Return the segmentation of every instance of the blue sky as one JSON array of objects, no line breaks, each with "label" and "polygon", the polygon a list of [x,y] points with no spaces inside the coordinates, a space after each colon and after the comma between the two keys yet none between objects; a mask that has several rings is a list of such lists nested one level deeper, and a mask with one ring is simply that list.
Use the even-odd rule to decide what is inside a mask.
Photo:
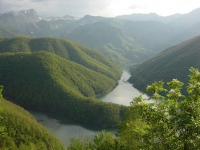
[{"label": "blue sky", "polygon": [[32,8],[36,10],[38,14],[45,17],[56,16],[72,15],[73,16],[82,17],[86,15],[101,16],[110,17],[114,17],[119,15],[137,13],[150,13],[154,12],[162,16],[166,16],[178,13],[187,13],[195,9],[200,7],[200,0],[0,0],[0,13],[4,13],[10,11],[16,11],[30,9]]}]

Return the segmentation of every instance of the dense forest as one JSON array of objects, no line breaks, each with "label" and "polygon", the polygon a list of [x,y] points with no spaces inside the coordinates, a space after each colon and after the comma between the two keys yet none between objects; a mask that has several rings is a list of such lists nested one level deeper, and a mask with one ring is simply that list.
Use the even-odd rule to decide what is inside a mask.
[{"label": "dense forest", "polygon": [[[99,59],[99,63],[93,63],[87,68],[83,65],[76,63],[75,60],[79,63],[79,59],[75,59],[78,54],[69,54],[68,60],[52,53],[43,51],[29,52],[1,53],[0,56],[0,78],[0,84],[5,85],[4,94],[5,98],[26,108],[30,108],[38,110],[49,111],[63,114],[81,122],[91,123],[106,127],[111,126],[115,126],[122,120],[126,107],[115,104],[102,102],[93,97],[97,95],[106,93],[112,90],[117,84],[117,80],[121,72],[114,64],[107,59],[102,58],[94,52],[88,53],[93,50],[87,51],[85,49],[85,53],[96,58],[95,62]],[[108,64],[108,67],[101,66],[98,68],[98,66],[101,62]],[[82,62],[88,61],[90,60],[83,57]],[[111,72],[112,66],[114,71],[115,69],[119,72]],[[94,66],[93,70],[89,69]],[[110,70],[107,73],[106,70]],[[90,58],[92,60],[95,58]],[[94,71],[97,68],[98,70]]]},{"label": "dense forest", "polygon": [[0,149],[3,150],[8,150],[6,149],[15,150],[38,150],[36,149],[45,150],[63,150],[65,149],[58,139],[55,138],[47,129],[37,122],[33,116],[28,112],[22,108],[2,98],[2,94],[1,94],[3,87],[4,86],[0,86],[0,139]]},{"label": "dense forest", "polygon": [[[145,90],[145,87],[155,81],[164,80],[162,81],[167,82],[173,79],[178,78],[180,81],[185,82],[187,81],[189,77],[188,78],[189,68],[191,67],[200,68],[200,58],[199,60],[200,51],[199,46],[200,48],[200,36],[194,38],[169,48],[159,54],[148,60],[147,60],[140,64],[135,65],[130,69],[131,75],[130,79],[129,80],[134,86],[135,87],[143,91]],[[183,89],[186,94],[186,88],[183,88]]]},{"label": "dense forest", "polygon": [[54,38],[37,38],[21,37],[17,37],[15,38],[1,38],[0,41],[0,53],[11,52],[27,52],[46,51],[51,52],[64,58],[72,61],[82,65],[90,69],[105,75],[116,80],[120,78],[122,72],[121,71],[119,67],[111,61],[105,56],[97,51],[94,50],[81,45],[67,40]]}]

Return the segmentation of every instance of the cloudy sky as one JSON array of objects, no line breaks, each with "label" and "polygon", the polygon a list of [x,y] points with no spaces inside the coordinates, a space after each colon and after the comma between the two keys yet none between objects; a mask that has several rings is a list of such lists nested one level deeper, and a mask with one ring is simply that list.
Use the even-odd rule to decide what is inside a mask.
[{"label": "cloudy sky", "polygon": [[178,13],[187,13],[195,9],[200,7],[200,0],[0,0],[0,13],[4,13],[10,11],[15,11],[24,10],[32,8],[36,10],[39,15],[45,17],[70,15],[79,17],[83,17],[85,15],[112,17],[119,15],[137,13],[149,13],[153,12],[163,16],[166,16]]}]

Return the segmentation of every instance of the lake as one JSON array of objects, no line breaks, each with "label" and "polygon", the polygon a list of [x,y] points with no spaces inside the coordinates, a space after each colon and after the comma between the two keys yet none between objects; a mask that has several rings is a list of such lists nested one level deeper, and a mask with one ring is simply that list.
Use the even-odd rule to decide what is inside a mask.
[{"label": "lake", "polygon": [[[109,93],[104,95],[97,96],[97,98],[103,101],[107,102],[111,102],[128,106],[130,105],[130,103],[134,97],[138,96],[142,93],[139,91],[130,84],[127,80],[129,79],[130,75],[130,74],[127,70],[123,70],[123,73],[120,80],[118,81],[119,85]],[[144,98],[147,98],[146,94],[145,96],[144,94]]]},{"label": "lake", "polygon": [[[29,110],[30,113],[35,116],[35,117],[39,123],[40,123],[47,128],[66,146],[68,146],[70,142],[70,137],[75,137],[80,139],[89,138],[93,138],[97,132],[103,130],[103,128],[97,128],[97,127],[86,124],[80,124],[65,117],[61,115],[56,115],[52,113],[44,113],[36,111],[33,111]],[[127,81],[130,76],[129,72],[126,70],[124,70],[121,78],[117,87],[107,94],[98,96],[97,98],[103,101],[107,102],[111,102],[128,106],[134,97],[139,95],[141,93],[136,89],[129,83]],[[112,132],[114,133],[117,129],[106,129],[107,131]]]}]

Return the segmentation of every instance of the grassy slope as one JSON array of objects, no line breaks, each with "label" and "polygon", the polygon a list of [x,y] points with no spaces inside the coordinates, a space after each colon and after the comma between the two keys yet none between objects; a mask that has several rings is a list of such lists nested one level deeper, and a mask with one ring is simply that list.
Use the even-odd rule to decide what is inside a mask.
[{"label": "grassy slope", "polygon": [[90,69],[105,75],[111,78],[116,80],[120,77],[122,72],[121,71],[119,67],[118,67],[111,61],[105,56],[98,52],[91,49],[75,43],[66,40],[53,38],[35,38],[20,37],[16,38],[4,38],[0,39],[0,53],[9,52],[29,52],[42,51],[40,50],[51,52],[56,54],[66,59],[73,61],[86,67]]},{"label": "grassy slope", "polygon": [[116,85],[116,81],[104,75],[89,69],[72,61],[60,57],[54,54],[46,52],[37,52],[33,53],[27,52],[29,53],[20,53],[0,54],[0,84],[5,86],[4,93],[5,97],[24,107],[29,107],[37,109],[61,113],[71,117],[82,122],[88,122],[104,126],[114,126],[118,124],[121,119],[121,112],[125,108],[115,104],[106,103],[99,101],[94,98],[87,98],[87,96],[92,96],[108,92]]},{"label": "grassy slope", "polygon": [[162,52],[156,56],[148,60],[137,66],[133,66],[131,70],[131,74],[132,74],[129,80],[134,86],[135,87],[141,90],[144,90],[148,84],[150,84],[154,81],[162,80],[166,82],[176,78],[183,82],[187,81],[188,80],[189,68],[192,67],[199,68],[200,70],[200,58],[199,60],[200,52],[200,36],[194,38],[184,42],[180,44],[169,48]]},{"label": "grassy slope", "polygon": [[1,126],[4,126],[4,131],[2,132],[6,133],[2,139],[1,140],[0,149],[7,149],[5,148],[14,149],[39,149],[46,150],[50,149],[55,150],[62,150],[66,149],[64,147],[47,129],[37,122],[33,116],[22,108],[12,103],[5,100],[1,100],[0,104],[3,111],[0,112],[0,116],[4,118],[1,121]]}]

